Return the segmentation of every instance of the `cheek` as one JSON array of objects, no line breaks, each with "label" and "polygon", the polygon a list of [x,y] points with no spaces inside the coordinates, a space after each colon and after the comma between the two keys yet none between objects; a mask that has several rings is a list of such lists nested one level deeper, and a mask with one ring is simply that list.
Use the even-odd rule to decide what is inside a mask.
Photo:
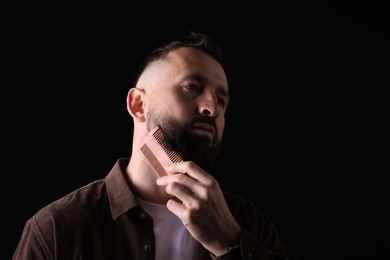
[{"label": "cheek", "polygon": [[157,113],[174,113],[176,109],[174,108],[177,107],[178,107],[175,100],[169,95],[164,94],[160,95],[155,95],[152,100],[151,98],[149,106]]},{"label": "cheek", "polygon": [[218,131],[218,139],[221,140],[222,138],[223,133],[224,131],[225,123],[225,119],[223,118],[219,119],[216,122],[217,127]]},{"label": "cheek", "polygon": [[170,109],[170,112],[177,117],[181,117],[190,119],[191,118],[196,114],[193,113],[196,113],[196,107],[192,102],[184,100],[184,99],[179,100],[172,98],[168,101],[167,100],[167,105]]},{"label": "cheek", "polygon": [[175,120],[184,120],[188,118],[189,120],[191,116],[185,108],[177,103],[169,102],[168,100],[162,104],[158,106],[154,106],[155,113],[161,116],[161,117],[168,118]]}]

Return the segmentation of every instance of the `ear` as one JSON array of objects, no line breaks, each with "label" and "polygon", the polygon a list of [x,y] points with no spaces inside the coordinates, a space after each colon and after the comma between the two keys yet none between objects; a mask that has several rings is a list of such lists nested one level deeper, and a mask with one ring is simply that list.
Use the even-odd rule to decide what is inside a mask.
[{"label": "ear", "polygon": [[133,119],[138,121],[140,122],[144,122],[145,120],[145,116],[144,109],[143,104],[144,106],[144,92],[142,89],[136,88],[131,88],[128,93],[127,98],[127,109],[129,113],[133,118]]}]

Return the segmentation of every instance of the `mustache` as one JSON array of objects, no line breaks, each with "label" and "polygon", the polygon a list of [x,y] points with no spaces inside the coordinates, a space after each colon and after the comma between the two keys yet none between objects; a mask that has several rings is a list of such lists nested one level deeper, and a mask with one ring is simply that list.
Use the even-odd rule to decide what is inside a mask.
[{"label": "mustache", "polygon": [[192,119],[190,123],[190,125],[197,124],[195,123],[200,123],[209,124],[211,126],[215,129],[216,129],[216,124],[215,119],[214,119],[210,117],[198,117],[193,119]]}]

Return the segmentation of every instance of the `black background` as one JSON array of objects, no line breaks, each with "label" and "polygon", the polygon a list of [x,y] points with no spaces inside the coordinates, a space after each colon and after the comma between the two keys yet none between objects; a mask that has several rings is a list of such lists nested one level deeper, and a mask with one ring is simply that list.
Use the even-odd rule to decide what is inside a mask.
[{"label": "black background", "polygon": [[127,113],[125,100],[133,74],[147,52],[189,28],[206,32],[218,40],[223,47],[232,100],[228,110],[223,152],[218,162],[216,175],[225,190],[239,193],[249,198],[275,222],[286,245],[302,259],[381,259],[389,254],[388,153],[388,125],[389,51],[388,16],[384,4],[352,2],[282,2],[249,4],[243,1],[215,5],[199,1],[170,4],[162,1],[155,3],[121,5],[109,4],[39,4],[14,6],[4,9],[3,51],[4,61],[2,92],[3,170],[1,190],[5,192],[3,207],[2,259],[10,259],[20,237],[25,221],[44,205],[93,180],[105,177],[118,158],[129,156],[132,136],[132,119]]}]

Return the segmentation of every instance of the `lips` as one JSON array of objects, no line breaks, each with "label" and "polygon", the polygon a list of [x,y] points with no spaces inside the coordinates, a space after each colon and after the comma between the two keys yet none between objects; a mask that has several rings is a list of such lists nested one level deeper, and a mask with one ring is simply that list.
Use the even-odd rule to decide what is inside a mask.
[{"label": "lips", "polygon": [[205,123],[195,123],[192,127],[195,131],[196,132],[203,135],[207,135],[213,138],[215,133],[215,129],[212,125]]}]

